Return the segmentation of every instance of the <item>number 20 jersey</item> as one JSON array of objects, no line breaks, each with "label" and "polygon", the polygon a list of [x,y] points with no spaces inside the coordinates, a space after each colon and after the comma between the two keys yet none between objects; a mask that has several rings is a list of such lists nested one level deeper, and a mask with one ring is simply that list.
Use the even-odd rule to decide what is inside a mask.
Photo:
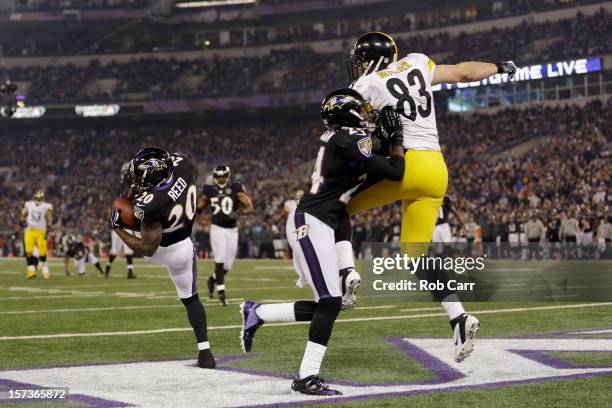
[{"label": "number 20 jersey", "polygon": [[212,215],[212,224],[225,228],[235,228],[237,225],[237,218],[231,215],[239,210],[239,206],[238,193],[246,191],[243,184],[238,182],[234,182],[223,187],[209,184],[203,187],[203,194],[210,200]]},{"label": "number 20 jersey", "polygon": [[154,189],[138,194],[134,201],[134,216],[142,221],[149,223],[161,223],[163,231],[160,246],[166,247],[190,237],[196,210],[197,195],[195,182],[196,176],[196,171],[194,166],[187,156],[174,152],[171,156],[173,163],[173,174],[170,181]]},{"label": "number 20 jersey", "polygon": [[432,88],[431,84],[436,64],[427,55],[416,53],[410,53],[404,58],[391,64],[385,69],[361,77],[351,84],[351,88],[359,92],[372,106],[376,111],[388,106],[394,107],[400,114],[403,126],[403,147],[407,149],[440,151]]}]

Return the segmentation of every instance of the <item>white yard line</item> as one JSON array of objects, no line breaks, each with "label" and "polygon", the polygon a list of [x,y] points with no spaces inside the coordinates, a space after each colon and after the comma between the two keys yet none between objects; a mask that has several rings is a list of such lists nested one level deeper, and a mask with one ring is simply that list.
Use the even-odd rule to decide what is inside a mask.
[{"label": "white yard line", "polygon": [[182,307],[182,303],[175,303],[177,304],[165,305],[151,305],[129,306],[106,307],[86,308],[76,308],[54,309],[27,310],[5,311],[0,311],[0,315],[10,315],[33,314],[53,313],[86,312],[108,311],[123,310],[155,309],[156,308],[173,308]]},{"label": "white yard line", "polygon": [[[86,337],[135,335],[164,333],[192,331],[192,328],[180,327],[182,328],[171,328],[133,331],[107,332],[81,333],[67,333],[40,335],[12,336],[8,336],[0,337],[0,341],[40,339],[59,338]],[[531,311],[563,309],[586,308],[604,306],[611,306],[612,302],[603,302],[601,303],[590,303],[567,305],[546,306],[521,308],[482,310],[474,312],[479,315],[486,314],[527,312]],[[446,313],[430,313],[428,314],[389,316],[367,317],[360,318],[338,319],[336,323],[342,323],[391,320],[412,319],[446,316]],[[306,325],[311,323],[310,322],[296,322],[274,323],[266,324],[266,326],[283,326]],[[207,329],[211,330],[239,329],[242,325],[229,325],[225,326],[212,326]]]}]

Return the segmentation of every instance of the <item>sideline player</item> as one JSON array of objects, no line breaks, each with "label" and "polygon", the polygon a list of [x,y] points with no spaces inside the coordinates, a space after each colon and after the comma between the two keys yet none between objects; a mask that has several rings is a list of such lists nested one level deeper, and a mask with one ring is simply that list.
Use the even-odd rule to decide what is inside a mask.
[{"label": "sideline player", "polygon": [[[38,190],[34,195],[32,200],[26,201],[21,212],[21,218],[22,224],[25,228],[24,237],[24,243],[27,263],[26,278],[31,279],[36,277],[36,268],[39,260],[42,270],[44,279],[49,279],[49,270],[46,257],[47,253],[47,244],[46,237],[47,229],[52,223],[52,216],[53,208],[52,204],[44,201],[45,195],[42,190]],[[38,260],[33,254],[35,246],[38,251]]]},{"label": "sideline player", "polygon": [[95,266],[98,271],[102,274],[104,274],[99,261],[91,252],[89,248],[85,245],[81,236],[76,237],[70,234],[67,234],[62,239],[62,247],[64,251],[64,270],[66,275],[70,276],[68,265],[71,257],[74,261],[75,268],[79,276],[84,276],[86,272],[86,264],[89,263]]},{"label": "sideline player", "polygon": [[[104,271],[104,276],[108,277],[113,263],[115,259],[122,251],[126,258],[128,274],[127,272],[127,279],[135,279],[136,277],[133,270],[133,250],[123,242],[117,233],[113,230],[111,230],[111,245],[109,253],[109,259]],[[121,172],[121,196],[129,198],[131,182],[130,162],[127,162],[122,165]],[[138,235],[133,230],[126,229],[127,232],[133,235]]]},{"label": "sideline player", "polygon": [[401,126],[398,115],[390,110],[385,122],[392,131],[390,139],[390,159],[373,153],[373,140],[370,135],[374,129],[373,114],[370,106],[355,90],[343,89],[328,94],[323,103],[321,113],[328,130],[320,137],[320,145],[312,176],[311,187],[288,217],[286,228],[287,238],[292,249],[294,267],[299,276],[299,286],[307,283],[313,291],[315,301],[302,301],[278,304],[260,304],[250,301],[243,302],[240,308],[243,321],[241,341],[244,352],[250,352],[256,330],[264,323],[278,321],[311,321],[308,340],[297,378],[293,382],[291,388],[297,392],[310,395],[341,395],[339,391],[330,389],[318,375],[332,333],[333,325],[342,307],[342,294],[336,238],[337,230],[344,225],[350,226],[346,205],[357,188],[370,177],[401,180],[404,172]]},{"label": "sideline player", "polygon": [[208,278],[207,285],[209,298],[213,298],[215,283],[217,290],[221,306],[227,306],[224,277],[230,271],[236,257],[238,248],[238,234],[237,221],[240,216],[252,214],[254,209],[252,202],[245,191],[244,185],[238,181],[230,184],[231,172],[230,167],[226,165],[219,165],[213,171],[213,177],[214,183],[205,185],[197,203],[197,211],[201,212],[210,204],[212,208],[212,223],[210,231],[210,238],[215,264],[214,274]]},{"label": "sideline player", "polygon": [[205,310],[199,298],[196,285],[197,277],[197,266],[191,234],[196,208],[197,195],[195,181],[196,168],[187,157],[179,153],[170,154],[164,150],[156,147],[149,147],[139,151],[131,162],[131,170],[134,184],[132,188],[135,192],[133,215],[141,221],[140,237],[131,235],[120,224],[120,210],[112,208],[111,226],[125,243],[136,252],[142,254],[153,262],[165,266],[176,288],[179,297],[186,308],[188,319],[194,331],[198,349],[198,366],[202,368],[215,368],[216,364],[208,340]]},{"label": "sideline player", "polygon": [[[390,107],[400,114],[403,126],[403,147],[405,151],[405,174],[401,182],[385,180],[373,184],[368,183],[349,202],[347,209],[351,216],[362,211],[392,203],[398,200],[402,201],[402,223],[400,241],[404,243],[419,243],[408,246],[412,256],[419,256],[425,253],[431,240],[439,207],[446,192],[448,180],[447,168],[440,149],[433,99],[432,85],[478,81],[496,74],[507,74],[511,79],[516,71],[516,65],[511,61],[495,64],[480,62],[464,62],[453,65],[437,65],[425,54],[411,53],[398,61],[398,48],[393,38],[387,34],[379,32],[369,32],[359,38],[352,49],[349,64],[349,74],[353,82],[351,87],[363,95],[376,111]],[[473,351],[474,336],[480,324],[475,317],[466,313],[456,294],[439,293],[434,295],[441,303],[451,322],[455,344],[455,359],[460,362]]]}]

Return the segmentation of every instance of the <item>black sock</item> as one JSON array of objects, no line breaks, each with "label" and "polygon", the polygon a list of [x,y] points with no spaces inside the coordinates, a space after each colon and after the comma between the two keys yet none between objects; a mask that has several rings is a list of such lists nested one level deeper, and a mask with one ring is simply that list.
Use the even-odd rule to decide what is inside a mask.
[{"label": "black sock", "polygon": [[317,307],[317,303],[313,301],[296,301],[294,305],[294,309],[296,321],[311,321]]},{"label": "black sock", "polygon": [[[447,288],[449,279],[447,272],[443,269],[434,264],[429,266],[432,268],[420,268],[414,273],[420,280],[424,280],[430,283],[442,283],[443,289],[440,290],[436,289],[430,291],[433,296],[439,303],[449,295],[457,293]],[[422,259],[424,265],[428,257],[422,257]]]},{"label": "black sock", "polygon": [[46,262],[47,259],[46,256],[39,256],[39,261],[42,263]]},{"label": "black sock", "polygon": [[103,271],[99,262],[96,262],[94,265],[99,272],[103,273]]},{"label": "black sock", "polygon": [[204,307],[199,298],[198,294],[197,294],[185,299],[180,299],[186,308],[189,322],[193,329],[198,343],[208,341],[206,315]]},{"label": "black sock", "polygon": [[37,258],[33,256],[27,256],[26,258],[27,264],[28,266],[32,266],[36,267],[37,263]]},{"label": "black sock", "polygon": [[116,257],[116,255],[111,255],[113,254],[109,255],[108,265],[112,264]]},{"label": "black sock", "polygon": [[[224,279],[225,271],[223,267],[223,263],[216,263],[215,266],[215,277],[217,288],[221,285],[224,285]],[[219,289],[217,290],[219,294],[223,294],[225,293],[225,289],[224,288],[220,290]]]},{"label": "black sock", "polygon": [[126,259],[128,272],[129,273],[133,271],[133,255],[126,255]]},{"label": "black sock", "polygon": [[336,297],[320,300],[317,304],[316,309],[311,322],[309,333],[309,341],[326,346],[331,336],[334,323],[341,309],[342,301],[341,297]]}]

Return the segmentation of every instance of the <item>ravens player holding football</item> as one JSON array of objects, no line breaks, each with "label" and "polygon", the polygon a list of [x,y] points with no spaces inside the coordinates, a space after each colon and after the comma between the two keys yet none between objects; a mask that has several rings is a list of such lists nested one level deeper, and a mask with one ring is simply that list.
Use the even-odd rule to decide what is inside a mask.
[{"label": "ravens player holding football", "polygon": [[181,153],[170,154],[161,148],[149,147],[138,152],[131,162],[130,170],[133,174],[133,184],[132,189],[135,193],[134,206],[134,216],[141,221],[140,238],[129,233],[121,226],[119,209],[113,208],[111,219],[111,225],[123,241],[134,251],[142,254],[153,262],[165,266],[176,288],[179,297],[186,308],[189,322],[193,328],[197,341],[198,353],[198,366],[204,368],[215,368],[216,364],[208,340],[205,310],[199,298],[196,285],[197,277],[197,265],[191,235],[192,227],[196,211],[196,170],[190,159]]},{"label": "ravens player holding football", "polygon": [[215,264],[214,275],[210,276],[207,282],[209,299],[213,297],[215,283],[218,292],[219,300],[222,306],[227,306],[224,277],[230,271],[237,254],[238,246],[238,234],[237,221],[240,215],[250,215],[254,210],[252,202],[245,191],[244,185],[239,182],[230,183],[231,171],[229,165],[219,165],[214,169],[212,174],[214,183],[205,185],[198,199],[197,210],[200,214],[208,205],[212,206],[212,225],[210,231],[210,238]]},{"label": "ravens player holding football", "polygon": [[329,388],[319,376],[320,368],[334,324],[342,305],[342,293],[338,254],[336,243],[340,231],[350,231],[350,222],[345,208],[355,190],[370,177],[400,181],[404,173],[401,123],[396,112],[388,111],[383,121],[390,131],[390,159],[373,153],[374,112],[358,92],[350,89],[342,89],[329,94],[323,102],[321,114],[328,129],[320,138],[319,148],[314,168],[311,187],[288,217],[286,228],[287,238],[292,249],[294,267],[299,276],[298,285],[308,284],[313,291],[315,301],[302,301],[278,304],[260,304],[250,301],[240,304],[243,323],[241,341],[244,352],[250,352],[256,330],[265,323],[276,321],[311,321],[308,341],[297,378],[292,382],[292,390],[311,395],[338,395],[342,393]]},{"label": "ravens player holding football", "polygon": [[[403,126],[405,157],[405,174],[400,183],[385,180],[365,184],[349,203],[347,209],[351,216],[362,211],[392,203],[398,200],[402,201],[402,222],[400,242],[405,243],[419,243],[403,247],[412,256],[419,256],[426,252],[432,236],[438,211],[446,191],[448,180],[447,168],[440,149],[433,98],[432,86],[439,84],[479,81],[496,74],[506,74],[511,79],[516,71],[516,65],[511,61],[497,63],[465,62],[453,65],[437,65],[425,54],[411,53],[398,61],[398,48],[393,38],[387,34],[379,32],[369,32],[359,38],[352,49],[348,72],[353,83],[349,86],[359,92],[377,110],[392,109],[400,114]],[[456,346],[455,359],[460,362],[471,353],[475,334],[480,322],[473,316],[467,314],[455,293],[443,298],[436,297],[442,304],[450,319]]]}]

